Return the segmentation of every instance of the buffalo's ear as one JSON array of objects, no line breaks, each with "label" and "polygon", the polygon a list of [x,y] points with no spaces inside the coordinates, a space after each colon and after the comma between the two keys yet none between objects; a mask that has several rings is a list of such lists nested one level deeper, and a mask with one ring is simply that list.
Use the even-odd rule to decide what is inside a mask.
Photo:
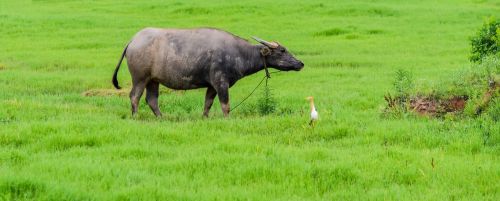
[{"label": "buffalo's ear", "polygon": [[271,54],[271,49],[270,51],[269,47],[266,46],[260,49],[260,51],[261,55],[265,57],[266,56],[272,55]]},{"label": "buffalo's ear", "polygon": [[254,36],[252,36],[253,39],[262,44],[270,48],[275,48],[279,47],[279,44],[275,42],[270,42],[266,41]]}]

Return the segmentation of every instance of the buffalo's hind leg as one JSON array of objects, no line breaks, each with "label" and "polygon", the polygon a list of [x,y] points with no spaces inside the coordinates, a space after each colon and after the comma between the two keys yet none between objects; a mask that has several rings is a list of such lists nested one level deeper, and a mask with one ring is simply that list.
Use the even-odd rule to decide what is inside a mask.
[{"label": "buffalo's hind leg", "polygon": [[230,110],[229,99],[229,84],[224,82],[220,84],[219,84],[216,89],[219,100],[224,117],[228,117],[229,115]]},{"label": "buffalo's hind leg", "polygon": [[204,117],[208,117],[209,112],[212,105],[215,97],[217,94],[216,90],[212,87],[210,85],[207,89],[205,98],[205,102],[203,115]]},{"label": "buffalo's hind leg", "polygon": [[133,82],[133,85],[130,94],[131,106],[132,112],[132,116],[134,116],[137,114],[139,101],[142,95],[145,88],[145,83],[147,82]]},{"label": "buffalo's hind leg", "polygon": [[155,115],[155,116],[160,117],[162,116],[158,105],[159,89],[159,83],[152,80],[146,85],[146,101]]}]

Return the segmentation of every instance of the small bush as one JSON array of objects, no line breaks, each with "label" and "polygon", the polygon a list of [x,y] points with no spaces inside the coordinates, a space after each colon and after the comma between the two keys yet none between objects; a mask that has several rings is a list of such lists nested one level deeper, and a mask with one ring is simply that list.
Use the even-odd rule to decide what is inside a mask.
[{"label": "small bush", "polygon": [[270,88],[266,85],[263,90],[262,97],[258,99],[257,105],[259,112],[262,115],[267,115],[275,112],[277,107],[277,103],[273,96],[273,95]]},{"label": "small bush", "polygon": [[489,55],[495,55],[499,53],[500,49],[500,21],[496,21],[494,18],[490,18],[484,23],[483,27],[479,30],[475,36],[471,38],[471,53],[470,60],[473,62],[481,62],[483,58]]},{"label": "small bush", "polygon": [[399,68],[396,72],[395,77],[395,81],[393,82],[393,86],[397,97],[401,97],[401,98],[405,99],[409,98],[410,91],[414,89],[414,82],[412,73],[406,70],[400,69]]},{"label": "small bush", "polygon": [[410,95],[414,87],[414,82],[412,73],[408,70],[398,69],[395,74],[395,78],[393,84],[394,90],[393,88],[393,93],[390,93],[384,96],[385,100],[387,101],[388,105],[383,114],[387,117],[399,118],[406,115],[404,115],[407,111],[409,106],[408,104],[410,100]]}]

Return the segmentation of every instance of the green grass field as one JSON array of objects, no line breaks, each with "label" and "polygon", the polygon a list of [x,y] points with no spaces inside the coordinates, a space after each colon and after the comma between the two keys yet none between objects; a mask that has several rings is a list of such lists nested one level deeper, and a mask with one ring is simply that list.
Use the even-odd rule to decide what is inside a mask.
[{"label": "green grass field", "polygon": [[[2,0],[0,4],[0,200],[500,200],[500,133],[492,133],[494,140],[486,143],[480,121],[470,118],[446,119],[432,119],[424,117],[383,118],[384,94],[392,90],[395,69],[405,69],[414,73],[418,87],[437,86],[454,72],[469,65],[469,39],[489,16],[500,16],[500,2],[491,0],[450,1],[316,1],[164,1],[111,1]],[[127,91],[116,92],[111,83],[113,70],[125,45],[138,30],[148,27],[218,27],[247,39],[254,35],[269,40],[278,40],[306,64],[302,71],[274,74],[269,83],[278,105],[276,114],[260,116],[255,110],[260,90],[225,120],[216,100],[209,119],[202,119],[204,90],[176,91],[161,88],[160,105],[164,117],[157,119],[142,99],[138,117],[132,119]],[[263,71],[238,82],[230,91],[232,106],[242,100],[264,76]],[[314,130],[308,126],[308,104],[303,98],[313,95],[321,119]],[[124,63],[118,76],[122,86],[130,87],[130,76]],[[498,131],[499,123],[491,125]]]}]

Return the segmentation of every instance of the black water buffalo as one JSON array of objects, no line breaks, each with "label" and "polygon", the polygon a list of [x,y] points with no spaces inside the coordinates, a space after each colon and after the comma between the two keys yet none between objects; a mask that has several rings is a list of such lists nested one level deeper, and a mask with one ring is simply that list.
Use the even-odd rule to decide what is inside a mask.
[{"label": "black water buffalo", "polygon": [[158,106],[159,87],[160,83],[169,88],[183,90],[201,88],[207,88],[203,115],[207,117],[216,94],[218,94],[224,116],[228,116],[230,110],[228,89],[240,79],[264,69],[266,66],[285,71],[293,70],[298,71],[302,69],[304,64],[289,53],[286,48],[275,42],[269,42],[253,37],[261,44],[253,45],[245,40],[225,31],[210,28],[190,29],[173,29],[145,28],[136,34],[124,50],[114,73],[112,81],[116,88],[120,89],[117,79],[117,73],[124,57],[126,57],[133,84],[130,94],[133,117],[137,112],[138,103],[143,92],[146,88],[146,101],[156,116],[162,116]]}]

